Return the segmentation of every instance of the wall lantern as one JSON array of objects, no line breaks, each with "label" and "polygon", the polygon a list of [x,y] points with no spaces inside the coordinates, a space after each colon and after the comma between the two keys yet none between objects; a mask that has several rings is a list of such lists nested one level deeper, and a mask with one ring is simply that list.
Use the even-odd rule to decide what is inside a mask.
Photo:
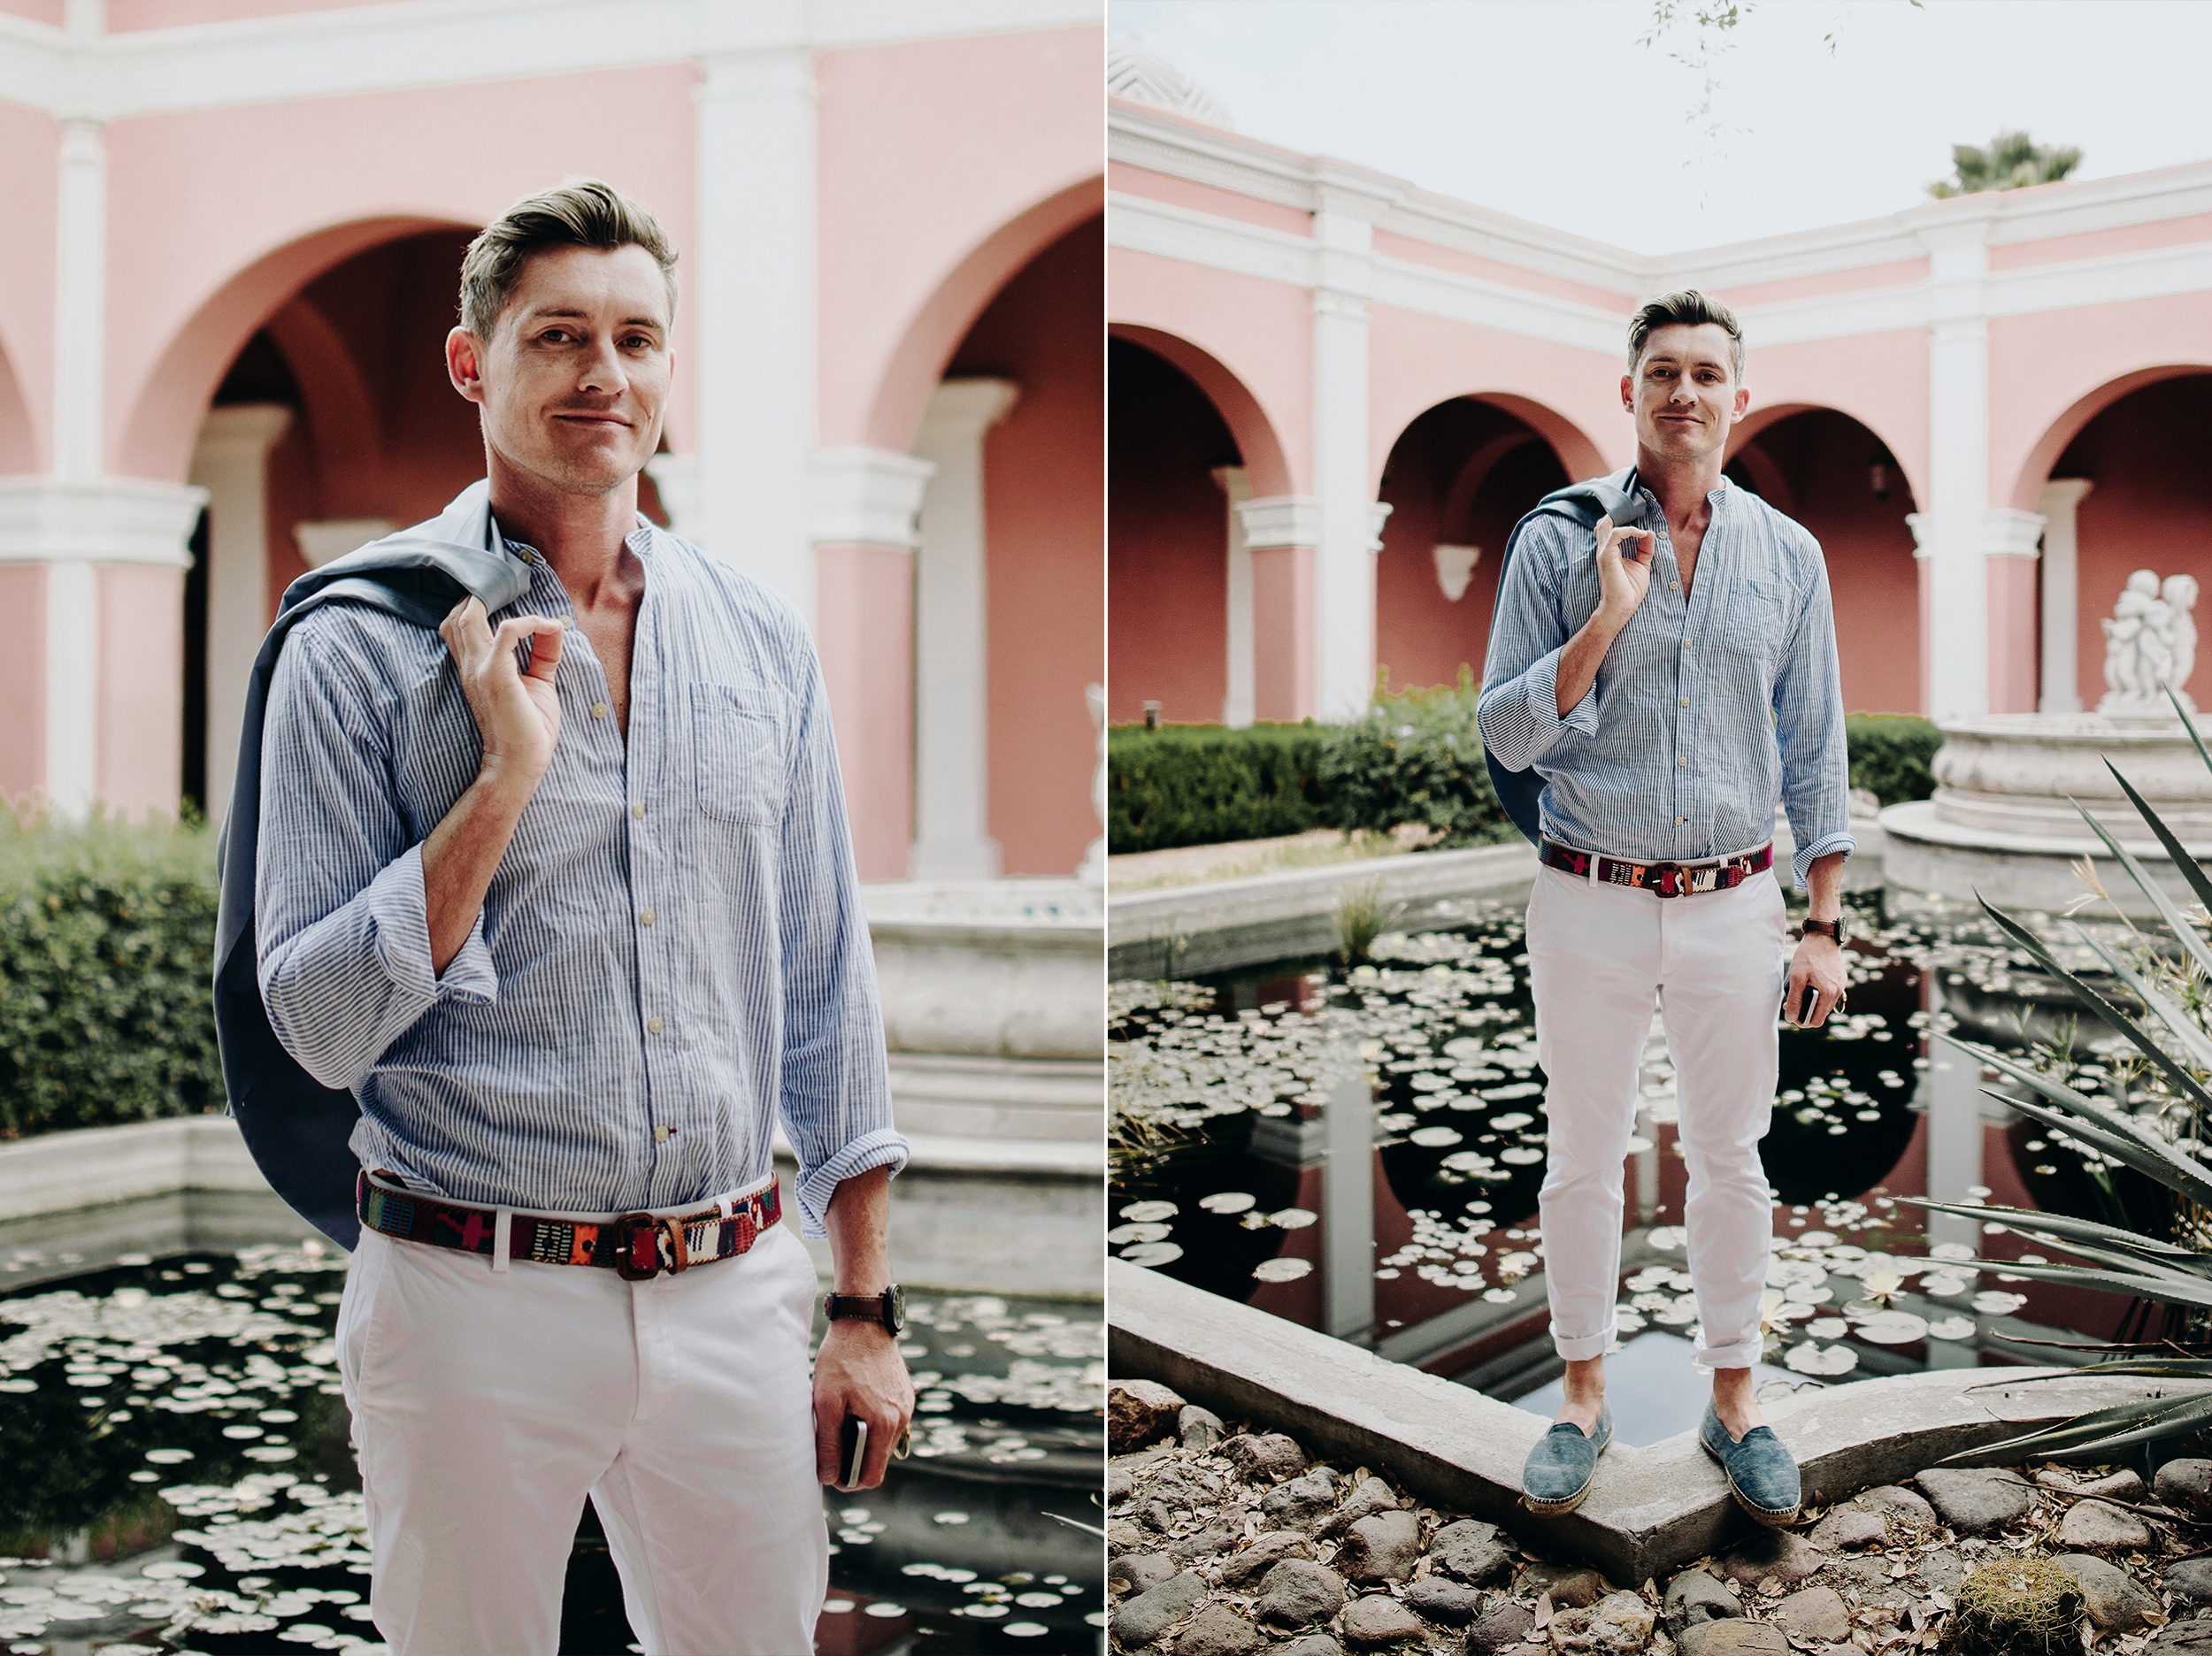
[{"label": "wall lantern", "polygon": [[1482,555],[1479,547],[1436,544],[1432,550],[1439,586],[1448,602],[1456,602],[1464,595],[1472,572]]},{"label": "wall lantern", "polygon": [[1886,448],[1876,450],[1869,463],[1869,481],[1870,492],[1878,501],[1886,501],[1890,494],[1892,472],[1895,464]]}]

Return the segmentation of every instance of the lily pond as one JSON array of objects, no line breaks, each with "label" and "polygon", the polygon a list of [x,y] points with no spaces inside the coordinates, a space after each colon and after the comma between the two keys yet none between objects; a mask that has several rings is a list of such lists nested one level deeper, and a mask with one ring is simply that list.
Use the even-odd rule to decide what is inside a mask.
[{"label": "lily pond", "polygon": [[[1519,901],[1464,904],[1457,927],[1378,937],[1363,963],[1284,960],[1203,980],[1116,983],[1110,1003],[1115,1225],[1107,1240],[1118,1257],[1549,1414],[1558,1397],[1545,1307],[1538,1193],[1545,1171],[1545,1121]],[[2125,1298],[2024,1279],[2001,1265],[2040,1261],[2000,1223],[1927,1214],[1896,1199],[1913,1194],[2078,1214],[2142,1226],[2164,1220],[2154,1186],[2008,1109],[1972,1059],[1929,1036],[1940,1031],[2018,1050],[2141,1113],[2159,1106],[2109,1029],[2074,1014],[2063,992],[1963,906],[1893,890],[1852,894],[1847,1008],[1816,1032],[1782,1026],[1778,1093],[1762,1160],[1776,1200],[1761,1394],[1926,1368],[2085,1361],[2064,1346],[2113,1338],[2131,1309]],[[1684,1254],[1685,1166],[1676,1150],[1673,1074],[1655,1007],[1628,1162],[1616,1374],[1638,1384],[1613,1387],[1624,1442],[1655,1442],[1694,1422],[1694,1302]]]},{"label": "lily pond", "polygon": [[[258,1242],[231,1251],[86,1260],[1,1242],[0,1315],[0,1652],[67,1656],[95,1652],[253,1653],[293,1647],[370,1655],[386,1649],[368,1618],[369,1552],[333,1339],[345,1259],[319,1242]],[[825,1491],[833,1542],[832,1584],[816,1647],[829,1656],[1094,1647],[1104,1620],[1098,1502],[1103,1331],[1095,1304],[914,1292],[904,1348],[920,1393],[911,1453],[880,1489],[850,1496]],[[588,1503],[568,1575],[561,1650],[586,1656],[637,1650],[605,1545]]]}]

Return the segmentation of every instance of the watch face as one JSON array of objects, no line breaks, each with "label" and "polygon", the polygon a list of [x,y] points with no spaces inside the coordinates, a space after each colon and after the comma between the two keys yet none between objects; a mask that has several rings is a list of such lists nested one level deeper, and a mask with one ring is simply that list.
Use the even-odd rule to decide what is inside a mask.
[{"label": "watch face", "polygon": [[902,1333],[905,1323],[905,1298],[903,1287],[896,1283],[889,1285],[883,1298],[883,1321],[887,1330],[895,1335]]}]

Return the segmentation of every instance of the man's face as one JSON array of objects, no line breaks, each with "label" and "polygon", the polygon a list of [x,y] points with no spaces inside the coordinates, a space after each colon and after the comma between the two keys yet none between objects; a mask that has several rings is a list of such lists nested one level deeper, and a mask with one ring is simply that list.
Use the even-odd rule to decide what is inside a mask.
[{"label": "man's face", "polygon": [[630,244],[616,249],[558,247],[531,255],[488,341],[457,328],[448,340],[449,364],[457,390],[482,407],[486,441],[497,458],[556,492],[603,495],[636,476],[657,448],[672,372],[668,295],[660,266],[643,248]]},{"label": "man's face", "polygon": [[1632,411],[1639,446],[1662,458],[1681,460],[1702,459],[1724,447],[1730,428],[1742,418],[1748,404],[1748,391],[1734,381],[1730,334],[1717,323],[1662,326],[1651,332],[1634,372],[1622,379],[1622,395]]}]

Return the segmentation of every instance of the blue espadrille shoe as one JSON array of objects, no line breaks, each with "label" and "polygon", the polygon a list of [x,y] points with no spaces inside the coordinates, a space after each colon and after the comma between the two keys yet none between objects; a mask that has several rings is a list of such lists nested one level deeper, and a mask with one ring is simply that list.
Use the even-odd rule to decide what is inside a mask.
[{"label": "blue espadrille shoe", "polygon": [[1586,1499],[1593,1481],[1597,1460],[1609,1444],[1614,1430],[1609,1404],[1601,1404],[1594,1431],[1588,1435],[1571,1422],[1556,1422],[1532,1447],[1524,1466],[1524,1502],[1531,1512],[1541,1515],[1554,1515],[1571,1511]]},{"label": "blue espadrille shoe", "polygon": [[1798,1522],[1801,1499],[1798,1468],[1791,1453],[1764,1424],[1749,1429],[1740,1440],[1732,1438],[1709,1401],[1698,1433],[1702,1447],[1722,1465],[1737,1503],[1758,1522],[1771,1527],[1787,1527]]}]

